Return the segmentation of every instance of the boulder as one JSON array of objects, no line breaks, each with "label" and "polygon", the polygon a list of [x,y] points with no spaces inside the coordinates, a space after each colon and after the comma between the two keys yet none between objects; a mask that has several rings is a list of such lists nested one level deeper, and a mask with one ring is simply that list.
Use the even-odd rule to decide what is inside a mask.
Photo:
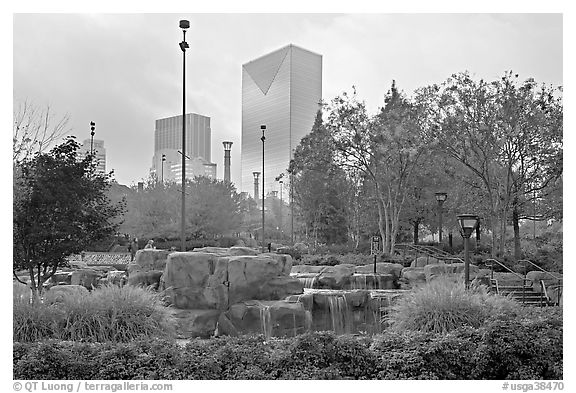
[{"label": "boulder", "polygon": [[118,270],[114,270],[108,272],[106,277],[109,284],[121,286],[125,284],[127,282],[127,278],[128,276],[126,272]]},{"label": "boulder", "polygon": [[[146,249],[142,249],[137,251],[133,264],[139,266],[139,269],[133,266],[131,267],[132,271],[138,270],[141,271],[147,271],[156,270],[154,271],[164,270],[167,260],[168,256],[171,252],[167,250]],[[129,267],[129,273],[131,272]]]},{"label": "boulder", "polygon": [[[269,293],[266,288],[266,282],[278,277],[287,276],[291,265],[291,259],[287,258],[279,258],[268,255],[260,255],[256,256],[232,256],[227,260],[229,289],[229,303],[232,304],[251,299],[264,300]],[[295,281],[288,281],[294,289],[297,285]]]},{"label": "boulder", "polygon": [[293,260],[291,256],[287,254],[265,253],[267,254],[264,254],[276,260],[280,263],[282,264],[282,275],[286,275],[286,276],[290,275],[290,274],[292,270]]},{"label": "boulder", "polygon": [[544,285],[545,285],[548,293],[549,287],[553,285],[557,286],[563,282],[563,275],[559,273],[550,273],[539,271],[529,271],[526,276],[528,285],[532,285],[534,291],[539,293],[543,291],[541,281],[544,281]]},{"label": "boulder", "polygon": [[192,252],[196,252],[213,254],[221,256],[229,256],[230,254],[230,249],[221,247],[213,247],[209,246],[209,247],[196,248],[192,250]]},{"label": "boulder", "polygon": [[375,274],[371,273],[365,274],[354,273],[350,278],[350,283],[349,287],[344,289],[396,289],[397,285],[395,277],[391,274]]},{"label": "boulder", "polygon": [[216,254],[197,252],[176,252],[169,255],[163,275],[166,299],[177,308],[184,309],[202,309],[223,310],[227,309],[229,303],[228,296],[228,261],[230,257],[221,257]]},{"label": "boulder", "polygon": [[434,264],[444,264],[444,261],[433,257],[427,256],[420,256],[422,257],[418,257],[411,262],[410,267],[414,268],[415,267],[423,267],[427,265]]},{"label": "boulder", "polygon": [[302,294],[304,286],[302,282],[297,278],[286,276],[278,276],[264,282],[260,288],[258,296],[256,299],[275,300],[280,300],[284,299],[288,296],[293,295]]},{"label": "boulder", "polygon": [[351,278],[355,271],[356,266],[351,264],[343,264],[339,265],[333,266],[328,266],[323,269],[320,273],[317,279],[317,288],[340,289],[349,288],[351,282]]},{"label": "boulder", "polygon": [[129,285],[137,286],[150,287],[154,289],[158,289],[160,281],[160,277],[161,277],[164,271],[158,271],[152,270],[150,271],[146,271],[134,272],[129,275],[127,281]]},{"label": "boulder", "polygon": [[250,300],[234,304],[230,308],[225,314],[227,319],[237,332],[263,334],[267,337],[280,337],[293,336],[303,333],[308,330],[310,323],[309,316],[301,303],[297,303],[284,301],[256,301]]},{"label": "boulder", "polygon": [[192,310],[172,309],[171,312],[175,320],[176,330],[177,336],[181,338],[208,338],[214,335],[222,310],[207,310],[203,309],[199,310]]},{"label": "boulder", "polygon": [[260,254],[261,253],[257,250],[252,248],[246,247],[236,246],[234,246],[229,249],[229,255],[234,256],[239,256],[250,255],[255,256]]},{"label": "boulder", "polygon": [[319,273],[326,268],[323,266],[302,265],[293,265],[291,269],[291,270],[290,274],[307,273]]},{"label": "boulder", "polygon": [[441,264],[430,264],[432,265],[428,265],[424,266],[424,272],[426,281],[429,282],[434,278],[448,274],[452,273],[452,269],[450,269],[449,265]]},{"label": "boulder", "polygon": [[408,284],[409,288],[416,285],[426,283],[426,276],[424,271],[424,267],[407,267],[402,270],[401,274],[401,278],[400,280],[404,283]]},{"label": "boulder", "polygon": [[77,297],[86,295],[89,293],[85,286],[81,285],[73,285],[63,285],[55,286],[46,291],[44,297],[44,302],[48,304],[62,302],[68,297]]},{"label": "boulder", "polygon": [[26,284],[17,281],[13,281],[13,299],[15,302],[28,303],[30,302],[32,294],[30,287]]},{"label": "boulder", "polygon": [[50,279],[50,284],[51,286],[62,285],[69,285],[71,284],[72,276],[73,272],[67,271],[57,271]]},{"label": "boulder", "polygon": [[104,275],[102,273],[92,269],[80,269],[72,273],[71,280],[71,285],[81,285],[90,290],[97,287],[98,280]]},{"label": "boulder", "polygon": [[[404,267],[403,265],[397,263],[381,262],[377,262],[376,265],[376,272],[382,274],[392,274],[395,280],[400,279],[401,272]],[[369,265],[357,266],[355,270],[356,273],[373,273],[374,269],[374,264],[367,264]]]}]

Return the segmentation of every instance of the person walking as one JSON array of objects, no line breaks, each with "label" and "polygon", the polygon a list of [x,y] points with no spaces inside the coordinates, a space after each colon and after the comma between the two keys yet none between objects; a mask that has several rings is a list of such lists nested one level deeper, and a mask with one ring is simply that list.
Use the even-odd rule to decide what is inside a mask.
[{"label": "person walking", "polygon": [[134,237],[128,247],[131,255],[131,262],[135,259],[135,255],[138,250],[138,239]]},{"label": "person walking", "polygon": [[154,242],[153,240],[149,240],[145,247],[145,249],[155,249]]}]

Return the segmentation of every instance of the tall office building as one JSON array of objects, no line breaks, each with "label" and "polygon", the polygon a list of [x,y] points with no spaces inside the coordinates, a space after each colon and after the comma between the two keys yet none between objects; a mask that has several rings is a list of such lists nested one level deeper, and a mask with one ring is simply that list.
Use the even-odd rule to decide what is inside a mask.
[{"label": "tall office building", "polygon": [[95,139],[94,139],[91,146],[91,139],[85,139],[79,149],[79,153],[78,157],[84,158],[86,156],[90,154],[91,147],[92,145],[92,150],[95,157],[96,163],[96,169],[97,173],[104,174],[106,173],[106,150],[104,147],[104,141]]},{"label": "tall office building", "polygon": [[[180,153],[182,142],[182,115],[156,120],[155,125],[155,138],[153,162],[151,172],[156,173],[158,179],[181,182],[182,158]],[[211,158],[211,138],[210,117],[188,112],[185,117],[186,125],[186,154],[189,158],[186,165],[186,175],[188,179],[197,176],[203,176],[216,177],[216,164],[210,162]],[[165,160],[161,161],[164,155]]]},{"label": "tall office building", "polygon": [[260,184],[266,194],[279,188],[275,178],[286,171],[295,149],[301,139],[311,131],[322,95],[322,56],[291,44],[287,46],[242,65],[242,111],[241,190],[253,194],[253,172],[262,171],[262,146],[260,125],[266,125],[265,158],[264,182]]}]

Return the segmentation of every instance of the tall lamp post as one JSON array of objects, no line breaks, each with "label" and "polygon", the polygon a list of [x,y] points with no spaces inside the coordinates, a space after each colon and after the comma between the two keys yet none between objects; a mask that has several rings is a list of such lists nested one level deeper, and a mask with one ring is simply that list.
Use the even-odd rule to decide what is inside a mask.
[{"label": "tall lamp post", "polygon": [[443,214],[442,208],[443,204],[447,198],[447,193],[442,192],[438,192],[434,194],[438,203],[438,208],[439,222],[438,226],[439,232],[439,245],[443,244],[442,243],[442,212]]},{"label": "tall lamp post", "polygon": [[470,276],[469,269],[470,260],[469,259],[469,239],[478,224],[478,216],[473,214],[464,214],[458,216],[458,221],[460,226],[462,230],[462,234],[464,238],[465,262],[465,288],[468,289],[469,287]]},{"label": "tall lamp post", "polygon": [[95,123],[91,121],[90,123],[91,129],[91,137],[90,152],[91,157],[93,154],[93,140],[95,133]]},{"label": "tall lamp post", "polygon": [[161,180],[162,184],[164,183],[163,178],[163,171],[164,163],[166,160],[166,155],[164,154],[162,154],[161,165]]},{"label": "tall lamp post", "polygon": [[183,107],[182,114],[182,182],[181,213],[181,251],[185,252],[185,199],[186,169],[186,151],[185,120],[186,97],[185,74],[186,66],[185,56],[186,50],[189,46],[185,39],[186,30],[191,26],[188,20],[180,20],[179,25],[183,32],[183,40],[179,44],[180,47],[183,53],[183,99],[182,103]]},{"label": "tall lamp post", "polygon": [[264,173],[265,167],[265,137],[266,125],[261,125],[260,128],[262,132],[262,137],[260,138],[262,142],[262,253],[264,253],[266,245],[265,244],[265,209],[264,211],[265,193]]},{"label": "tall lamp post", "polygon": [[279,181],[280,189],[280,211],[279,222],[281,238],[283,239],[283,234],[282,219],[283,199],[283,180],[281,180]]}]

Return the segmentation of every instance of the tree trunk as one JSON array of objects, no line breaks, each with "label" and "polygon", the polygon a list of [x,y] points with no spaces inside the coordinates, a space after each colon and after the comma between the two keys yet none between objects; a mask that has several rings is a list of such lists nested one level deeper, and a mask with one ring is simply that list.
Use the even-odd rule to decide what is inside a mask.
[{"label": "tree trunk", "polygon": [[514,234],[514,260],[517,261],[522,258],[521,253],[520,235],[519,224],[519,215],[517,202],[517,198],[514,198],[514,201],[512,215]]},{"label": "tree trunk", "polygon": [[414,245],[418,245],[419,239],[419,220],[418,220],[413,223],[413,243]]}]

